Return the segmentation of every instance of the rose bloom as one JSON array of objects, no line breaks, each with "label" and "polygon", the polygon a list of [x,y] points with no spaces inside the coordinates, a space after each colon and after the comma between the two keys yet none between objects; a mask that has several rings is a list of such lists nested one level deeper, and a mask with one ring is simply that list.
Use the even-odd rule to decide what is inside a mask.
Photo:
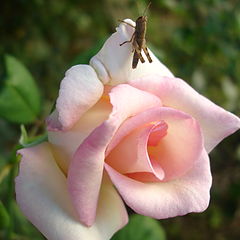
[{"label": "rose bloom", "polygon": [[[89,65],[77,65],[68,70],[61,84],[55,111],[47,118],[48,136],[49,141],[30,148],[21,149],[18,153],[22,155],[19,174],[16,180],[16,198],[21,209],[28,219],[50,240],[107,240],[128,222],[128,216],[123,201],[137,213],[159,219],[167,218],[194,212],[202,212],[208,207],[212,182],[208,154],[220,141],[240,128],[240,121],[238,117],[226,111],[198,93],[182,80],[177,78],[150,52],[153,61],[150,65],[147,60],[144,64],[139,62],[136,69],[132,69],[132,44],[118,45],[131,38],[134,29],[123,22],[106,42],[98,54],[92,58]],[[124,20],[134,24],[132,20]]]}]

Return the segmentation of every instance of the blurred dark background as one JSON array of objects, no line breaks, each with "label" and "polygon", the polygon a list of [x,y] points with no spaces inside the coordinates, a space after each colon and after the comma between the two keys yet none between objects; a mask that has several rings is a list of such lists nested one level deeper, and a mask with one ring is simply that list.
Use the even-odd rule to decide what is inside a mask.
[{"label": "blurred dark background", "polygon": [[[24,122],[30,137],[44,133],[44,120],[50,111],[58,93],[59,84],[66,70],[74,64],[85,63],[99,50],[104,40],[112,34],[118,24],[118,19],[131,18],[136,19],[144,10],[149,1],[117,0],[30,0],[2,0],[0,6],[0,48],[1,66],[0,97],[4,84],[4,54],[12,55],[25,65],[34,78],[41,97],[41,106],[36,118],[30,122]],[[240,110],[240,0],[152,0],[148,15],[149,20],[147,34],[148,45],[164,64],[177,76],[185,80],[198,91],[219,105],[239,116]],[[240,138],[238,133],[225,140],[210,154],[213,178],[210,207],[203,214],[190,214],[186,216],[160,221],[169,240],[199,240],[203,239],[222,240],[240,240]],[[14,200],[13,180],[16,173],[14,155],[20,136],[20,121],[10,120],[2,116],[0,123],[0,217],[0,239],[13,239],[20,240],[43,239],[39,233],[28,223],[18,210]]]}]

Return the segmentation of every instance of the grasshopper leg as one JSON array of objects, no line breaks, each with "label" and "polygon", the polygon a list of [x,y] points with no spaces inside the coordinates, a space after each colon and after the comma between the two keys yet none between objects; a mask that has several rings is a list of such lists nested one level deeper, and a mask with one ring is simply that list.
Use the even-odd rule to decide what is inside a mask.
[{"label": "grasshopper leg", "polygon": [[135,34],[134,32],[130,40],[124,41],[123,43],[119,44],[121,46],[125,44],[125,43],[129,43],[132,42],[135,35]]},{"label": "grasshopper leg", "polygon": [[141,53],[141,52],[138,47],[136,48],[135,49],[132,63],[132,67],[134,70],[137,66],[139,60],[139,58],[142,63],[146,62],[145,61]]},{"label": "grasshopper leg", "polygon": [[138,58],[140,58],[140,60],[143,64],[145,61],[141,53],[141,49],[140,49],[138,44],[137,41],[133,41],[133,46],[135,50],[135,51],[138,55]]},{"label": "grasshopper leg", "polygon": [[148,51],[147,47],[145,46],[144,45],[143,50],[144,52],[147,57],[147,58],[150,64],[152,61],[152,60]]},{"label": "grasshopper leg", "polygon": [[137,52],[135,51],[134,50],[134,54],[132,62],[132,67],[134,70],[137,66],[139,60],[139,56]]}]

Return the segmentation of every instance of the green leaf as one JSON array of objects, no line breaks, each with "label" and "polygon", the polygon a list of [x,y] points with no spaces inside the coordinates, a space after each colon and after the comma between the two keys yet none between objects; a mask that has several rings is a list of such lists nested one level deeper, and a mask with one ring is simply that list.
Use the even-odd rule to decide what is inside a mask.
[{"label": "green leaf", "polygon": [[18,123],[29,123],[35,120],[40,111],[40,95],[37,87],[32,76],[26,68],[15,58],[9,55],[5,55],[6,74],[6,78],[0,92],[0,116],[10,121]]},{"label": "green leaf", "polygon": [[7,175],[8,177],[9,172],[10,173],[12,166],[11,164],[6,164],[5,166],[0,168],[0,184],[1,184],[3,180],[4,180]]},{"label": "green leaf", "polygon": [[72,61],[71,66],[73,65],[80,64],[88,64],[91,58],[98,53],[98,52],[102,47],[104,43],[106,40],[106,38],[102,38],[102,39],[97,42],[97,43],[87,50],[81,53],[80,55],[76,56],[74,60]]},{"label": "green leaf", "polygon": [[24,125],[22,123],[20,127],[21,133],[21,134],[19,142],[22,146],[23,145],[28,142],[29,138],[28,140],[28,135]]},{"label": "green leaf", "polygon": [[21,146],[25,148],[34,146],[39,144],[45,141],[47,141],[47,134],[46,132],[41,135],[36,136],[32,137],[29,137],[26,130],[24,125],[23,124],[20,126],[21,132],[21,134],[19,142]]},{"label": "green leaf", "polygon": [[132,215],[130,218],[129,222],[126,227],[125,227],[121,230],[115,234],[111,240],[166,240],[166,236],[164,230],[161,226],[159,222],[151,218],[139,215]]},{"label": "green leaf", "polygon": [[9,225],[10,221],[10,219],[6,209],[1,201],[0,202],[0,229],[4,229],[5,228]]}]

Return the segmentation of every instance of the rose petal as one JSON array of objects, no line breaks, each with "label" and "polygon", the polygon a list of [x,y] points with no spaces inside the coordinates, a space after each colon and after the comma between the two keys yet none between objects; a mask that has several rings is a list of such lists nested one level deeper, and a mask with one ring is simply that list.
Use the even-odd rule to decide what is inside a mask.
[{"label": "rose petal", "polygon": [[159,75],[151,75],[140,78],[131,81],[130,84],[141,89],[149,92],[154,94],[160,98],[163,103],[163,105],[175,108],[187,113],[195,118],[199,123],[201,127],[203,133],[205,145],[206,150],[209,152],[222,140],[229,135],[233,133],[240,128],[240,119],[231,113],[218,106],[203,96],[198,93],[185,82],[181,79],[173,78],[162,77]]},{"label": "rose petal", "polygon": [[[120,172],[126,169],[127,161],[131,168],[132,162],[137,161],[144,162],[141,158],[147,155],[146,150],[151,158],[151,165],[153,169],[156,169],[156,164],[161,167],[164,172],[164,181],[182,176],[184,174],[193,166],[195,161],[199,158],[203,148],[203,141],[200,129],[198,123],[189,115],[177,110],[165,107],[156,107],[145,111],[125,121],[118,130],[108,147],[107,154],[109,153],[110,161],[106,161],[117,170],[120,166]],[[145,146],[139,147],[137,156],[128,155],[129,153],[134,154],[135,143],[129,139],[130,141],[126,145],[124,142],[129,137],[123,138],[135,129],[146,124],[153,123],[163,121],[168,125],[168,128],[166,136],[162,138],[157,146],[148,146],[148,149],[146,148],[147,142],[145,142]],[[148,173],[148,169],[143,167],[136,170],[141,170]],[[138,141],[140,137],[134,139]],[[126,173],[132,172],[131,170]]]},{"label": "rose petal", "polygon": [[[16,193],[17,201],[21,209],[26,216],[44,235],[48,240],[75,240],[79,239],[104,240],[109,239],[118,230],[126,224],[128,219],[126,211],[122,201],[114,188],[107,178],[104,178],[104,183],[102,186],[96,221],[92,227],[88,228],[82,225],[78,222],[77,217],[70,201],[67,189],[66,178],[55,163],[53,156],[47,143],[42,144],[31,148],[19,150],[19,153],[23,156],[20,165],[20,170],[19,175],[16,179]],[[84,204],[80,207],[84,208]]]},{"label": "rose petal", "polygon": [[[78,148],[70,165],[68,175],[68,187],[74,205],[79,216],[80,221],[84,224],[88,226],[93,224],[95,217],[99,190],[101,182],[106,149],[115,132],[126,118],[133,116],[142,111],[155,106],[161,106],[161,103],[157,97],[127,85],[119,85],[110,91],[110,100],[113,107],[112,113],[106,121],[92,132]],[[84,204],[85,208],[81,208],[82,204]]]},{"label": "rose petal", "polygon": [[77,122],[81,115],[94,105],[100,98],[103,92],[103,85],[99,80],[94,70],[91,66],[87,65],[76,65],[71,68],[67,71],[65,76],[61,83],[59,94],[56,104],[56,112],[49,116],[47,120],[49,130],[53,130],[57,131],[66,130],[70,128]]},{"label": "rose petal", "polygon": [[105,168],[114,184],[118,190],[121,196],[127,204],[130,207],[137,213],[159,219],[162,219],[186,214],[192,212],[200,212],[205,210],[209,203],[209,193],[211,185],[211,176],[209,164],[209,159],[207,154],[204,150],[200,158],[195,163],[194,167],[186,174],[178,179],[169,182],[147,183],[140,182],[132,179],[119,173],[105,163]]},{"label": "rose petal", "polygon": [[[155,176],[161,180],[164,178],[164,172],[160,165],[155,163],[155,161],[151,161],[148,155],[147,146],[149,136],[154,128],[162,123],[150,124],[146,126],[136,126],[136,130],[127,135],[117,146],[117,147],[113,149],[105,161],[112,167],[119,172],[123,174],[129,173],[142,172],[153,172]],[[121,126],[119,130],[121,131]],[[163,130],[166,131],[166,129]]]},{"label": "rose petal", "polygon": [[[133,60],[132,43],[127,43],[122,46],[118,45],[127,40],[130,40],[135,29],[125,23],[121,23],[116,29],[117,30],[105,43],[102,48],[90,61],[90,65],[95,69],[98,74],[98,76],[104,84],[112,85],[116,85],[122,83],[126,83],[131,80],[148,74],[154,73],[158,73],[163,76],[173,77],[173,74],[155,57],[153,53],[149,50],[150,55],[153,61],[152,63],[149,63],[144,53],[142,53],[146,63],[139,62],[136,69],[132,69],[132,58]],[[124,21],[130,24],[135,26],[135,22],[129,19],[125,19]]]},{"label": "rose petal", "polygon": [[110,101],[103,97],[93,106],[93,107],[83,114],[79,120],[72,128],[67,131],[48,131],[48,139],[52,146],[52,150],[56,159],[64,172],[67,174],[69,164],[74,154],[78,147],[89,134],[105,120],[108,118],[110,113],[112,109],[112,104],[111,106]]}]

